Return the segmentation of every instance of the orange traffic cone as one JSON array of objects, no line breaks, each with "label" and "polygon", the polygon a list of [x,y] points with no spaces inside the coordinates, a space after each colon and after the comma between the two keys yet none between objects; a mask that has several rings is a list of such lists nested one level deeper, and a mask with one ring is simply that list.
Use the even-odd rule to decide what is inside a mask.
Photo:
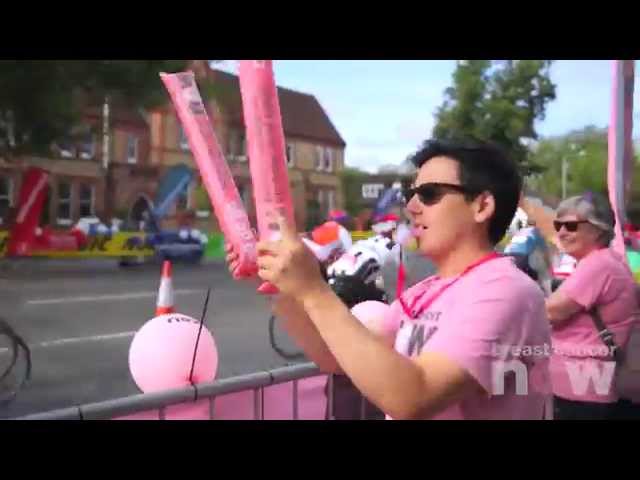
[{"label": "orange traffic cone", "polygon": [[175,312],[174,305],[174,295],[172,281],[172,263],[166,259],[163,264],[160,285],[159,287],[157,303],[155,315],[157,316]]}]

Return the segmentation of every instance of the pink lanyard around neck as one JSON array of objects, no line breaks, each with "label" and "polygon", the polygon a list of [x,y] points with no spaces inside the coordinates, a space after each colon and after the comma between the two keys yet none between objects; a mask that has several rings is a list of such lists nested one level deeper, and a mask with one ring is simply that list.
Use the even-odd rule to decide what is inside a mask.
[{"label": "pink lanyard around neck", "polygon": [[406,304],[402,297],[401,293],[404,286],[404,272],[403,263],[401,263],[398,275],[398,293],[397,297],[404,312],[408,316],[413,319],[416,319],[420,314],[428,309],[446,290],[471,271],[477,267],[491,260],[503,257],[499,252],[492,252],[469,266],[458,276],[450,282],[442,286],[422,307],[419,312],[413,312],[413,310],[424,295],[426,291],[415,297],[410,308]]}]

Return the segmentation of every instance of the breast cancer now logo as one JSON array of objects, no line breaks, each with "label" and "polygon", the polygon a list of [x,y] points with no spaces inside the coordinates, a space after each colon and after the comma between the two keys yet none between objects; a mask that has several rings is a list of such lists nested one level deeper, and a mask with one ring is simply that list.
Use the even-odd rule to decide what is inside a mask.
[{"label": "breast cancer now logo", "polygon": [[[504,395],[509,385],[509,392],[514,391],[516,395],[528,395],[534,393],[547,395],[551,393],[551,385],[548,367],[548,361],[541,360],[528,364],[519,359],[497,360],[492,363],[492,395]],[[592,385],[592,391],[599,395],[608,395],[613,387],[616,363],[612,361],[603,361],[597,362],[590,359],[568,359],[563,361],[572,391],[576,395],[585,395]]]}]

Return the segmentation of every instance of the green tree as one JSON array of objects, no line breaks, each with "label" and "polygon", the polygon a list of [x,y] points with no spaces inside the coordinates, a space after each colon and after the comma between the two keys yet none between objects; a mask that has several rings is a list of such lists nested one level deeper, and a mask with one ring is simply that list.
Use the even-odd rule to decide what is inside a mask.
[{"label": "green tree", "polygon": [[0,155],[9,158],[26,153],[45,155],[49,152],[52,142],[65,136],[79,123],[83,110],[87,105],[100,106],[108,96],[114,104],[121,104],[131,108],[147,108],[166,102],[167,97],[158,75],[162,71],[172,72],[184,70],[188,65],[188,61],[156,60],[111,60],[89,61],[80,60],[52,61],[11,60],[0,62]]},{"label": "green tree", "polygon": [[573,131],[565,135],[541,140],[531,154],[532,161],[544,168],[545,172],[531,179],[530,184],[534,189],[541,193],[558,197],[562,197],[563,162],[566,167],[566,197],[582,193],[588,190],[605,194],[607,193],[607,169],[608,149],[607,130],[592,126],[588,126],[578,130]]},{"label": "green tree", "polygon": [[[538,193],[560,199],[562,195],[562,164],[564,159],[566,167],[566,196],[578,195],[587,191],[594,191],[608,196],[607,174],[608,156],[608,130],[593,126],[588,126],[579,130],[573,131],[565,135],[541,140],[532,153],[532,160],[546,168],[544,173],[533,176],[529,179],[529,186]],[[633,222],[640,223],[640,184],[632,181],[632,188],[627,206],[627,213]],[[640,164],[639,157],[635,154],[635,166]]]},{"label": "green tree", "polygon": [[307,232],[311,232],[314,228],[323,223],[324,219],[321,210],[321,206],[317,199],[314,198],[307,201],[307,211],[305,229]]},{"label": "green tree", "polygon": [[505,148],[520,164],[525,175],[541,171],[541,167],[530,160],[527,144],[539,137],[534,126],[536,121],[544,119],[547,105],[555,98],[555,86],[548,75],[552,61],[542,60],[518,60],[494,62],[487,60],[460,60],[453,75],[453,85],[445,90],[445,100],[436,113],[436,124],[432,134],[436,138],[453,140],[467,138],[493,142]]},{"label": "green tree", "polygon": [[345,202],[345,209],[352,217],[357,216],[365,206],[362,197],[362,184],[367,177],[367,173],[356,168],[350,167],[346,167],[340,172],[340,176]]}]

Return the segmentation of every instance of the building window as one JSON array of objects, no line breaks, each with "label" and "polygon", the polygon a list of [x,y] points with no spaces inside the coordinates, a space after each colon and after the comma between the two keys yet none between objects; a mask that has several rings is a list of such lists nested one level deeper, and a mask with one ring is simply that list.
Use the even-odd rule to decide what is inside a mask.
[{"label": "building window", "polygon": [[316,150],[315,169],[318,171],[322,171],[323,169],[324,164],[323,157],[324,156],[323,151],[324,153],[323,147],[319,146],[316,146]]},{"label": "building window", "polygon": [[94,191],[94,187],[91,185],[80,185],[79,209],[79,213],[80,217],[87,217],[94,216],[94,197],[95,199]]},{"label": "building window", "polygon": [[292,168],[295,164],[294,153],[294,145],[290,143],[286,143],[286,152],[287,166]]},{"label": "building window", "polygon": [[332,172],[333,170],[333,151],[331,148],[327,147],[324,150],[324,170],[327,172]]},{"label": "building window", "polygon": [[381,193],[385,188],[384,184],[362,184],[362,199],[377,199]]},{"label": "building window", "polygon": [[186,136],[183,126],[179,122],[178,126],[179,130],[179,148],[184,151],[189,151],[190,149],[187,137]]},{"label": "building window", "polygon": [[322,214],[326,213],[325,197],[325,193],[324,190],[318,190],[317,193],[317,200],[319,207],[320,211]]},{"label": "building window", "polygon": [[72,193],[71,184],[67,182],[60,182],[58,185],[58,200],[57,219],[57,223],[61,225],[70,225],[72,221],[71,214],[71,209]]},{"label": "building window", "polygon": [[327,203],[328,211],[330,212],[336,208],[335,205],[335,191],[333,190],[328,190],[327,193]]},{"label": "building window", "polygon": [[9,210],[13,205],[13,182],[11,178],[7,177],[0,177],[0,226],[4,221],[8,221]]},{"label": "building window", "polygon": [[127,162],[130,164],[136,164],[138,156],[138,138],[129,134],[127,144]]}]

